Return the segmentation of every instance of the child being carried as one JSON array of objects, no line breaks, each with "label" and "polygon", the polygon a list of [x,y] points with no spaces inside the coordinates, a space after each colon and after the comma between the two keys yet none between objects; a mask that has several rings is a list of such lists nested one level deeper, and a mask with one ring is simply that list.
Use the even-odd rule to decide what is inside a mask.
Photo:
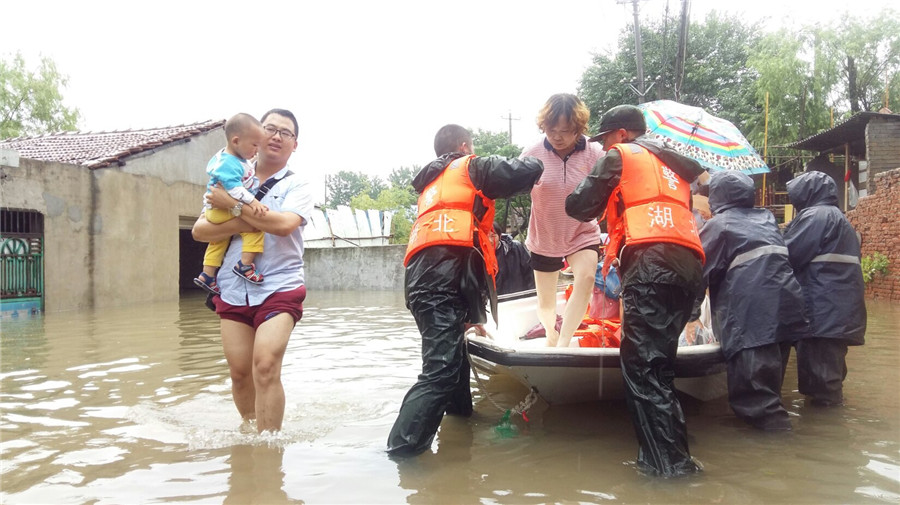
[{"label": "child being carried", "polygon": [[[258,182],[253,165],[248,161],[256,156],[259,145],[265,137],[260,122],[249,114],[239,113],[227,120],[225,126],[226,146],[209,160],[206,170],[210,177],[208,189],[219,183],[239,203],[230,209],[215,209],[204,200],[204,211],[206,220],[217,225],[240,216],[248,208],[257,216],[264,216],[268,209],[258,201],[250,191],[258,187]],[[264,233],[260,231],[241,233],[242,249],[240,261],[232,268],[243,279],[254,284],[263,283],[263,276],[256,271],[255,260],[256,255],[263,252]],[[226,251],[230,242],[230,238],[225,240],[209,243],[203,260],[203,270],[194,281],[196,285],[211,293],[218,294],[219,290],[216,281],[216,275],[223,262]]]}]

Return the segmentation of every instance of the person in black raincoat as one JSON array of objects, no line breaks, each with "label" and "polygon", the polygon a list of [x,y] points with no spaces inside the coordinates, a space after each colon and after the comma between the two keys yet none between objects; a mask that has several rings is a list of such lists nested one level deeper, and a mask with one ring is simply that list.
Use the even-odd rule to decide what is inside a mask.
[{"label": "person in black raincoat", "polygon": [[[754,182],[748,175],[734,171],[722,171],[712,175],[709,188],[709,204],[713,215],[700,230],[700,237],[706,257],[703,272],[710,291],[713,332],[720,340],[727,363],[728,401],[736,415],[755,427],[766,430],[791,430],[789,416],[781,401],[781,390],[791,342],[808,334],[808,321],[804,314],[802,292],[788,260],[788,251],[772,212],[762,208],[754,208],[755,196]],[[700,311],[697,303],[693,316],[699,317]]]},{"label": "person in black raincoat", "polygon": [[[409,456],[418,454],[430,448],[444,413],[470,416],[473,409],[470,387],[470,369],[466,353],[464,332],[472,325],[483,335],[486,319],[485,303],[490,299],[493,316],[496,322],[496,295],[493,277],[486,270],[483,247],[492,247],[484,233],[484,243],[480,243],[479,233],[472,237],[472,246],[434,244],[423,248],[409,257],[405,272],[405,293],[406,303],[416,321],[422,340],[422,372],[404,398],[397,418],[388,436],[387,451],[394,456]],[[475,198],[474,209],[468,209],[476,221],[484,219],[487,213],[493,214],[493,200],[529,191],[544,171],[542,163],[536,158],[512,159],[496,156],[470,158],[468,165],[468,178],[475,190],[491,201],[490,208],[485,208],[480,198]],[[439,130],[435,138],[436,159],[421,169],[412,182],[413,187],[420,194],[457,159],[473,153],[471,133],[457,125],[446,125]]]},{"label": "person in black raincoat", "polygon": [[521,292],[535,289],[535,282],[533,272],[529,262],[530,254],[525,245],[514,239],[508,234],[503,233],[499,225],[495,224],[492,239],[495,245],[495,249],[498,265],[498,271],[496,277],[496,291],[498,295]]},{"label": "person in black raincoat", "polygon": [[[638,465],[645,471],[669,477],[698,472],[702,468],[689,454],[686,423],[681,405],[673,389],[675,356],[679,336],[689,319],[696,297],[702,296],[702,265],[700,257],[691,248],[668,242],[657,242],[629,246],[627,242],[618,257],[624,309],[620,355],[626,390],[626,399],[639,443]],[[590,140],[601,140],[608,153],[596,163],[591,172],[567,198],[565,207],[568,216],[585,221],[597,218],[603,213],[612,194],[619,184],[623,171],[623,159],[617,150],[608,150],[617,143],[633,143],[646,149],[685,181],[691,183],[704,172],[697,162],[666,147],[659,141],[643,135],[647,127],[640,109],[632,106],[618,106],[606,112],[600,119],[599,133]],[[689,226],[694,223],[680,223]]]},{"label": "person in black raincoat", "polygon": [[864,344],[867,316],[864,298],[864,283],[860,262],[860,243],[856,232],[838,206],[837,187],[833,179],[825,173],[814,171],[801,174],[787,183],[788,196],[796,211],[795,217],[785,228],[784,235],[792,267],[802,288],[811,327],[811,335],[796,342],[799,393],[812,397],[813,405],[831,406],[843,404],[842,384],[847,372],[845,360],[848,346]]}]

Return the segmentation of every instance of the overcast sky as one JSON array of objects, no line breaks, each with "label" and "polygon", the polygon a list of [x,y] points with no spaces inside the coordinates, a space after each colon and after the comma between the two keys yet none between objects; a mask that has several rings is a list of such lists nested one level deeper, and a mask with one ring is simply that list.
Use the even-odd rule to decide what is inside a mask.
[{"label": "overcast sky", "polygon": [[[149,2],[4,0],[0,26],[0,54],[5,57],[18,50],[34,65],[41,54],[52,58],[70,83],[63,91],[65,103],[81,110],[81,131],[108,131],[168,126],[228,117],[240,111],[258,115],[275,106],[293,110],[300,120],[300,146],[290,162],[295,171],[308,174],[318,187],[326,174],[348,169],[386,177],[394,167],[423,165],[433,158],[433,134],[446,123],[506,133],[512,113],[513,142],[523,147],[540,138],[533,118],[550,94],[575,91],[583,71],[591,64],[593,53],[613,50],[618,33],[632,20],[632,4],[616,0],[533,1],[529,0],[305,1],[283,0],[257,2],[162,0]],[[691,18],[698,20],[713,8],[755,19],[767,17],[771,26],[835,20],[852,5],[854,15],[869,16],[890,5],[897,9],[897,0],[758,0],[737,2],[692,0]],[[643,0],[638,4],[644,17],[659,17],[667,5],[673,13],[680,8],[679,0]]]}]

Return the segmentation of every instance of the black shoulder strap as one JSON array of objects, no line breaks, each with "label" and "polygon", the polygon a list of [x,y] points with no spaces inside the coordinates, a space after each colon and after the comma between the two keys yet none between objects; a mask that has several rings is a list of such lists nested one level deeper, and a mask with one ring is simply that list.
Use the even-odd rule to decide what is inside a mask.
[{"label": "black shoulder strap", "polygon": [[269,179],[259,187],[257,192],[255,196],[256,200],[261,200],[269,191],[273,186],[285,178],[289,176],[293,175],[293,171],[287,170],[285,174],[282,178],[278,179],[272,178]]},{"label": "black shoulder strap", "polygon": [[[260,186],[255,196],[256,200],[261,200],[269,191],[273,186],[285,178],[294,174],[289,169],[281,179],[271,178]],[[214,294],[208,293],[205,304],[209,309],[215,312],[216,309],[213,300]],[[229,245],[230,247],[231,238],[229,238]]]}]

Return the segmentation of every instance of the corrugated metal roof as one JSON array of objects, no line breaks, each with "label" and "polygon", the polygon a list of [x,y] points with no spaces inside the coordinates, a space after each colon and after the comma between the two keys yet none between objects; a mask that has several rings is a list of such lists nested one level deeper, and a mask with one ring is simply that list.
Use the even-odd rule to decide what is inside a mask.
[{"label": "corrugated metal roof", "polygon": [[843,122],[836,125],[832,128],[821,132],[799,141],[781,147],[786,147],[825,153],[833,152],[843,154],[845,144],[849,144],[851,156],[866,157],[865,129],[870,120],[874,118],[882,118],[896,121],[900,121],[900,114],[889,114],[874,112],[861,112],[852,116]]},{"label": "corrugated metal roof", "polygon": [[223,126],[226,120],[209,120],[192,124],[139,130],[103,132],[63,132],[31,137],[19,137],[0,141],[0,148],[16,150],[22,158],[79,165],[94,169],[124,162],[127,157],[191,137]]}]

